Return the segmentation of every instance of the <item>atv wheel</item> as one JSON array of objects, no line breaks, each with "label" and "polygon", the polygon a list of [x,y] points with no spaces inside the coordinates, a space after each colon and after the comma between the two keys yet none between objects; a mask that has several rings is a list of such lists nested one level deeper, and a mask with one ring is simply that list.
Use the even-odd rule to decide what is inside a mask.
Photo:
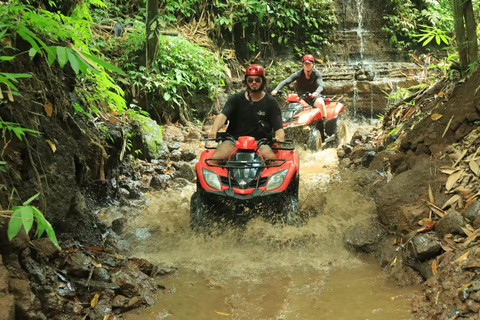
[{"label": "atv wheel", "polygon": [[336,134],[336,144],[338,147],[346,143],[347,141],[347,127],[345,122],[344,121],[340,121],[337,127]]},{"label": "atv wheel", "polygon": [[322,148],[322,138],[319,130],[315,128],[313,128],[309,135],[307,139],[307,147],[308,149],[316,152],[316,151],[320,151]]},{"label": "atv wheel", "polygon": [[288,194],[285,200],[284,206],[282,210],[282,222],[287,225],[296,225],[298,221],[298,198],[294,195],[292,194]]},{"label": "atv wheel", "polygon": [[202,195],[198,190],[191,196],[190,207],[190,214],[191,218],[190,223],[190,227],[193,231],[200,232],[204,231],[210,226],[211,222],[208,216],[207,208],[208,209],[206,198],[205,200]]}]

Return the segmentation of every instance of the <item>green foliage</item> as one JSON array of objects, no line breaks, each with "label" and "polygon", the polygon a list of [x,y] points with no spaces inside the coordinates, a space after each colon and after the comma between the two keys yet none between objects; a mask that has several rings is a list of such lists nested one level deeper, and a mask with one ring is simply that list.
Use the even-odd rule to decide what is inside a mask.
[{"label": "green foliage", "polygon": [[[161,12],[166,21],[172,23],[177,23],[179,19],[191,20],[194,18],[198,19],[203,12],[210,22],[210,27],[219,38],[234,36],[234,42],[243,41],[252,55],[261,52],[266,55],[271,51],[272,45],[281,46],[287,46],[298,52],[307,52],[317,53],[321,46],[328,45],[330,36],[336,23],[335,16],[333,12],[332,0],[217,0],[213,1],[203,0],[190,0],[178,1],[168,0],[163,2]],[[241,28],[242,34],[234,33]]]},{"label": "green foliage", "polygon": [[430,43],[434,38],[438,46],[439,45],[443,42],[446,45],[448,45],[451,39],[450,37],[446,35],[444,31],[436,27],[429,26],[425,25],[420,25],[424,29],[420,29],[421,33],[413,35],[413,36],[421,38],[417,41],[421,42],[423,41],[422,45],[425,46]]},{"label": "green foliage", "polygon": [[[42,56],[46,54],[48,62],[51,66],[56,60],[62,69],[68,62],[74,73],[93,79],[93,84],[83,93],[89,106],[92,106],[91,112],[98,113],[98,104],[107,106],[117,112],[124,112],[126,108],[122,90],[117,86],[107,71],[125,75],[121,69],[89,53],[88,41],[93,37],[90,29],[93,22],[89,12],[90,4],[106,7],[103,2],[96,0],[88,0],[77,6],[70,17],[40,9],[35,9],[29,6],[9,4],[0,6],[0,25],[6,28],[2,31],[4,36],[10,36],[16,33],[31,45],[31,49],[27,52],[32,60],[37,54]],[[11,83],[18,78],[24,78],[26,75],[0,73],[0,83],[5,83],[16,91],[16,87]],[[41,37],[49,42],[67,42],[67,46],[47,45]],[[3,57],[0,61],[6,61],[13,60],[9,57]],[[104,102],[94,104],[90,102],[96,99]],[[69,44],[71,39],[74,44]],[[81,48],[81,53],[76,47]]]},{"label": "green foliage", "polygon": [[5,138],[6,134],[6,132],[13,132],[19,140],[22,140],[22,137],[26,135],[24,134],[40,135],[41,133],[35,130],[30,129],[21,127],[21,125],[17,123],[8,122],[2,121],[0,121],[0,130],[2,133],[2,138]]},{"label": "green foliage", "polygon": [[[201,93],[208,95],[209,98],[213,100],[219,87],[224,84],[223,80],[225,70],[224,63],[214,54],[180,36],[175,37],[171,36],[159,36],[160,47],[156,61],[152,64],[152,69],[148,74],[142,66],[139,71],[133,68],[129,72],[128,82],[140,88],[140,90],[154,94],[154,101],[160,100],[169,108],[185,110],[187,106],[185,101],[186,97]],[[126,59],[121,57],[120,60]]]},{"label": "green foliage", "polygon": [[40,192],[29,199],[20,206],[15,206],[12,208],[12,212],[7,231],[8,239],[11,241],[20,231],[22,226],[27,234],[28,234],[33,226],[34,219],[37,223],[37,226],[35,235],[38,239],[46,232],[48,236],[53,243],[59,250],[61,249],[56,238],[56,236],[52,226],[45,218],[43,214],[40,210],[33,206],[29,205],[34,199],[38,197]]},{"label": "green foliage", "polygon": [[4,161],[0,161],[0,172],[4,172],[4,173],[6,172],[5,165],[8,163]]},{"label": "green foliage", "polygon": [[420,1],[406,0],[387,0],[386,5],[387,10],[384,17],[385,21],[385,25],[382,30],[387,33],[391,45],[399,51],[412,50],[416,47],[419,41],[424,45],[428,44],[435,38],[437,45],[448,44],[453,33],[453,20],[450,5],[450,0],[424,0]]}]

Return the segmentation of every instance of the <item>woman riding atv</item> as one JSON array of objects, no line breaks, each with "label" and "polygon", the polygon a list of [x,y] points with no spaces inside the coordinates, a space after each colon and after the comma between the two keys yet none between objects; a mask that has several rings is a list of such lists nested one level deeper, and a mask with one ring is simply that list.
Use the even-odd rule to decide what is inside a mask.
[{"label": "woman riding atv", "polygon": [[[323,90],[323,80],[320,72],[314,68],[314,64],[315,60],[313,55],[307,54],[302,57],[303,63],[303,69],[292,74],[278,85],[271,93],[274,96],[285,86],[296,80],[297,92],[301,95],[307,92],[313,92],[311,101],[305,101],[319,109],[322,115],[323,128],[325,128],[325,123],[327,112],[325,102],[321,95],[320,95]],[[326,138],[325,132],[322,132],[322,136]]]}]

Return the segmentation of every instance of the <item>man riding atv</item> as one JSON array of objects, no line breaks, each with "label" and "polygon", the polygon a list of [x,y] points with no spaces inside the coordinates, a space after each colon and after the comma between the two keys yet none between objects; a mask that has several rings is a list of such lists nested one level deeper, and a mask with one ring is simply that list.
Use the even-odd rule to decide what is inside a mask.
[{"label": "man riding atv", "polygon": [[[226,103],[222,111],[217,117],[208,136],[210,138],[215,138],[218,131],[225,123],[228,119],[229,123],[226,131],[236,139],[241,136],[249,136],[253,137],[257,140],[268,137],[273,129],[275,133],[275,140],[279,142],[284,142],[285,136],[282,121],[280,108],[276,99],[266,94],[263,90],[266,85],[266,81],[264,69],[261,65],[255,64],[248,67],[245,74],[246,90],[237,93],[231,96]],[[224,141],[218,147],[212,157],[227,159],[235,148],[234,144],[229,141]],[[262,145],[259,150],[264,158],[276,158],[272,150],[268,145]]]},{"label": "man riding atv", "polygon": [[321,126],[322,130],[321,134],[322,136],[322,140],[326,140],[325,125],[327,112],[325,102],[321,95],[320,95],[323,90],[323,80],[320,71],[314,68],[314,64],[315,60],[313,55],[307,54],[302,57],[303,63],[303,69],[296,72],[291,75],[280,83],[271,93],[274,96],[285,86],[296,80],[297,92],[302,95],[308,92],[312,93],[310,101],[305,101],[309,104],[319,109],[321,113],[323,125]]}]

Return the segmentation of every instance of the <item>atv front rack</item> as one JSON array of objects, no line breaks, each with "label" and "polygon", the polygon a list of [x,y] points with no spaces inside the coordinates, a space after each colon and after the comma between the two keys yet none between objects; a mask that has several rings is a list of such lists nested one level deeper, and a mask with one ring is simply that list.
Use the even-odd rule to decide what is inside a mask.
[{"label": "atv front rack", "polygon": [[[223,158],[211,158],[209,159],[205,159],[206,164],[211,167],[218,167],[226,169],[249,169],[253,168],[257,169],[261,169],[273,167],[279,167],[288,162],[284,159],[276,159],[278,158],[270,159],[266,159],[261,163],[254,163],[246,161],[229,161]],[[218,163],[212,163],[216,161]]]},{"label": "atv front rack", "polygon": [[[294,150],[295,148],[295,141],[292,139],[285,139],[285,141],[281,142],[277,141],[274,139],[266,140],[268,139],[261,139],[257,141],[259,142],[258,147],[262,145],[268,144],[272,149],[277,150]],[[221,137],[213,138],[204,137],[205,145],[203,146],[207,149],[215,149],[218,147],[216,146],[211,146],[207,143],[212,142],[216,142],[220,143],[225,141],[229,141],[233,143],[235,146],[235,141],[234,139],[226,138],[223,136],[219,136]],[[282,145],[287,145],[285,146],[280,146]]]}]

